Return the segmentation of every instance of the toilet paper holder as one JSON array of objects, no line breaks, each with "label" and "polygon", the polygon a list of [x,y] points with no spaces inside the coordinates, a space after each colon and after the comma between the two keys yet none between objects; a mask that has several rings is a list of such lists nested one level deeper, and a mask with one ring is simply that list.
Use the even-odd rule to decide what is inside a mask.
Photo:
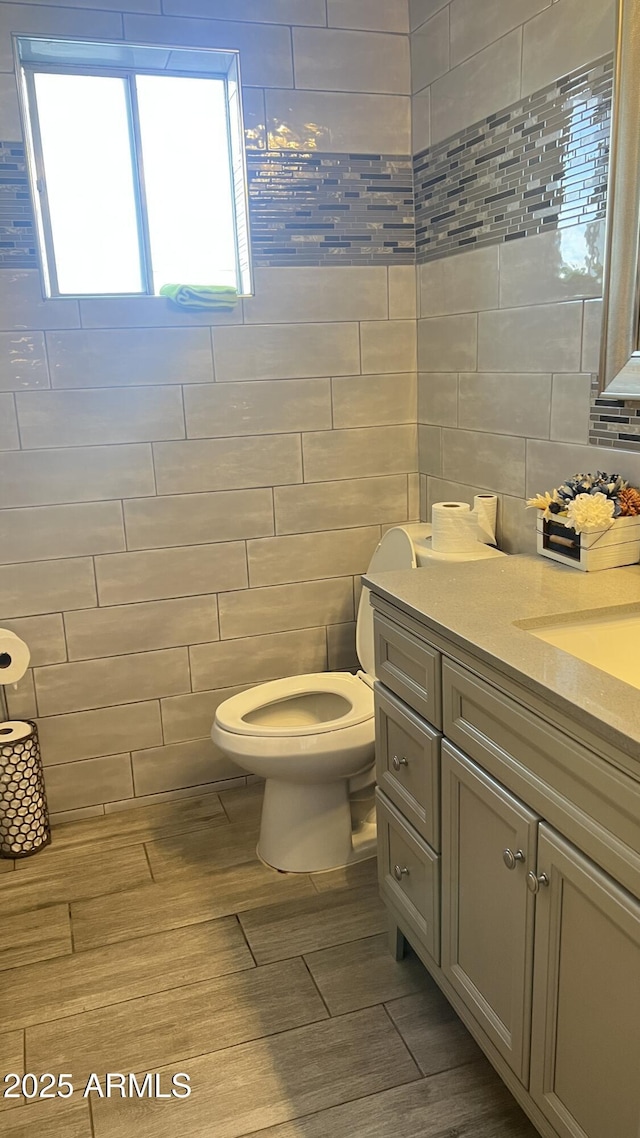
[{"label": "toilet paper holder", "polygon": [[24,676],[30,663],[30,653],[28,647],[16,634],[0,628],[0,858],[14,859],[32,856],[51,842],[51,830],[37,726],[33,720],[10,722],[5,689],[6,684],[16,683]]}]

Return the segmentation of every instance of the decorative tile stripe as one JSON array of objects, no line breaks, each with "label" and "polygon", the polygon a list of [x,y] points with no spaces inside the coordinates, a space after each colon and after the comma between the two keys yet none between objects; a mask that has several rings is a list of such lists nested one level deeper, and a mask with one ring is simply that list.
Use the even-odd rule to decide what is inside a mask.
[{"label": "decorative tile stripe", "polygon": [[439,142],[414,158],[417,258],[419,263],[488,244],[512,240],[605,217],[613,69],[611,54],[598,62],[568,75],[524,100],[465,129],[460,134]]},{"label": "decorative tile stripe", "polygon": [[[411,264],[415,263],[415,230],[411,156],[321,154],[289,151],[265,152],[247,151],[253,260],[256,265],[380,264],[384,263]],[[33,216],[23,147],[21,143],[0,142],[0,267],[34,267],[38,265]]]},{"label": "decorative tile stripe", "polygon": [[589,442],[595,445],[636,452],[640,452],[640,407],[637,402],[628,403],[622,400],[611,400],[598,398],[597,376],[594,376],[593,391],[593,399],[590,416]]},{"label": "decorative tile stripe", "polygon": [[17,142],[0,142],[0,266],[7,268],[36,268],[38,264],[33,210],[28,182],[24,146]]},{"label": "decorative tile stripe", "polygon": [[247,154],[254,265],[294,265],[415,263],[414,205],[411,157],[405,156],[280,151],[267,153],[251,151]]}]

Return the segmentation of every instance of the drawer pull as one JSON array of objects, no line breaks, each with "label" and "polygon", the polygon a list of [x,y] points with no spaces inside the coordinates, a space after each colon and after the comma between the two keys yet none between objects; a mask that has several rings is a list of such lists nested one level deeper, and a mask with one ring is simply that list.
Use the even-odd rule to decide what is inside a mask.
[{"label": "drawer pull", "polygon": [[527,886],[531,893],[537,894],[542,886],[549,886],[550,882],[548,875],[544,873],[538,876],[531,870],[527,875]]},{"label": "drawer pull", "polygon": [[395,771],[399,771],[402,766],[408,766],[408,760],[404,757],[400,758],[396,755],[394,755],[392,761],[392,765]]},{"label": "drawer pull", "polygon": [[397,881],[401,882],[404,875],[408,876],[410,872],[407,866],[401,867],[398,863],[394,867],[394,875]]},{"label": "drawer pull", "polygon": [[502,855],[505,866],[510,870],[514,870],[518,862],[525,862],[525,856],[522,850],[518,850],[514,853],[510,848],[504,850]]}]

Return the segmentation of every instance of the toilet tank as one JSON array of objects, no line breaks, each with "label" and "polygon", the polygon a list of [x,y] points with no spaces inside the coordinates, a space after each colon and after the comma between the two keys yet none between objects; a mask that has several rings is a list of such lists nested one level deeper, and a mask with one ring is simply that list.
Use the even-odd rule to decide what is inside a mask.
[{"label": "toilet tank", "polygon": [[[408,524],[410,525],[392,527],[383,536],[373,554],[368,567],[368,572],[381,572],[417,568],[416,545],[426,540],[431,535],[431,526],[427,524]],[[356,631],[356,645],[358,658],[364,672],[371,678],[375,678],[374,634],[373,629],[373,612],[370,602],[370,590],[363,586],[358,609]]]},{"label": "toilet tank", "polygon": [[[449,554],[434,552],[431,547],[432,525],[424,523],[392,527],[385,533],[373,554],[367,572],[382,572],[423,567],[441,560],[457,562],[485,559],[506,556],[499,549],[478,542],[474,549],[463,553]],[[363,585],[357,616],[356,643],[358,658],[364,671],[371,679],[375,679],[375,663],[373,621],[373,612],[370,602],[370,590]]]}]

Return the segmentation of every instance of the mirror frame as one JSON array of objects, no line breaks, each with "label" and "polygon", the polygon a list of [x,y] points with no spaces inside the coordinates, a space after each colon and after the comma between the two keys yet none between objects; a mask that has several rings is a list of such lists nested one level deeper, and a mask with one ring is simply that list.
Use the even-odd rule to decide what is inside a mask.
[{"label": "mirror frame", "polygon": [[608,193],[602,335],[599,388],[601,398],[640,400],[640,82],[640,4],[635,0],[618,0],[616,52]]}]

